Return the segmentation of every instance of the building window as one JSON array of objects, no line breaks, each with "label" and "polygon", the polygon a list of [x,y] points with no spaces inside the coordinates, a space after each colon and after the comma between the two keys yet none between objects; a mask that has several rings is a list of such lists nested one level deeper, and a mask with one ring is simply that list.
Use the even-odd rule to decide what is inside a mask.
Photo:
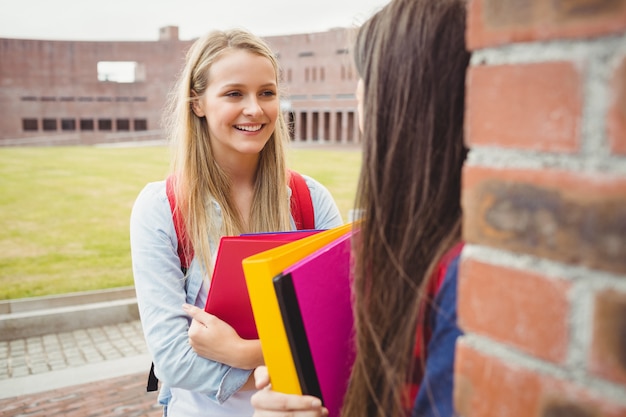
[{"label": "building window", "polygon": [[301,52],[297,55],[300,57],[310,57],[314,55],[315,54],[311,51],[307,51],[305,52]]},{"label": "building window", "polygon": [[46,96],[44,96],[40,98],[41,101],[46,102],[51,102],[56,101],[56,97]]},{"label": "building window", "polygon": [[145,119],[134,119],[134,130],[137,131],[146,131],[147,129],[147,120]]},{"label": "building window", "polygon": [[325,69],[324,67],[320,67],[320,81],[322,81],[322,83],[325,79]]},{"label": "building window", "polygon": [[136,102],[145,102],[147,101],[147,97],[133,97],[133,101]]},{"label": "building window", "polygon": [[60,101],[65,102],[71,102],[75,101],[75,98],[73,97],[62,97],[61,96]]},{"label": "building window", "polygon": [[131,83],[145,81],[145,68],[143,64],[132,61],[99,61],[97,65],[98,80],[102,82]]},{"label": "building window", "polygon": [[89,102],[93,101],[93,97],[79,97],[78,101],[81,102]]},{"label": "building window", "polygon": [[310,71],[308,67],[306,68],[305,69],[305,82],[308,82],[309,80],[309,73]]},{"label": "building window", "polygon": [[66,131],[72,131],[76,130],[76,123],[74,119],[62,119],[61,122],[61,130]]},{"label": "building window", "polygon": [[129,119],[117,119],[116,122],[116,130],[119,131],[129,131],[130,129],[130,123]]},{"label": "building window", "polygon": [[81,119],[80,122],[80,130],[83,131],[93,131],[94,129],[94,123],[93,119]]},{"label": "building window", "polygon": [[317,79],[317,67],[313,67],[312,70],[312,80],[314,83]]},{"label": "building window", "polygon": [[292,82],[292,70],[291,68],[287,70],[287,82]]},{"label": "building window", "polygon": [[32,118],[24,118],[26,119],[22,119],[23,130],[26,131],[38,131],[39,128],[38,123],[38,119]]},{"label": "building window", "polygon": [[46,131],[56,131],[57,129],[57,120],[55,119],[45,119],[44,117],[43,122],[43,130]]},{"label": "building window", "polygon": [[37,97],[33,96],[22,96],[21,99],[21,101],[36,101],[38,100]]},{"label": "building window", "polygon": [[342,66],[341,69],[341,80],[345,80],[346,74],[345,66]]},{"label": "building window", "polygon": [[98,119],[98,130],[103,131],[108,131],[112,130],[112,120],[110,119]]}]

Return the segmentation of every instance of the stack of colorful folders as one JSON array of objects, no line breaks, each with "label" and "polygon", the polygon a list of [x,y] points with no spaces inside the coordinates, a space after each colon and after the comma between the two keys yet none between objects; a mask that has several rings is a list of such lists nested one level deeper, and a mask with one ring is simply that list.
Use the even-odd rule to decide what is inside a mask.
[{"label": "stack of colorful folders", "polygon": [[258,339],[257,331],[242,266],[243,259],[266,250],[315,234],[319,230],[303,230],[290,232],[250,234],[235,236],[225,236],[221,238],[218,248],[210,286],[205,307],[205,311],[209,312],[227,323],[244,339]]},{"label": "stack of colorful folders", "polygon": [[310,394],[321,398],[331,417],[339,415],[354,358],[353,337],[353,317],[351,305],[351,238],[355,232],[351,223],[336,228],[320,232],[245,258],[242,263],[250,301],[265,360],[274,390],[294,394]]},{"label": "stack of colorful folders", "polygon": [[275,233],[265,233],[223,237],[220,241],[205,310],[230,324],[243,339],[259,338],[274,390],[295,394],[309,394],[320,398],[332,417],[339,415],[354,358],[353,341],[353,318],[351,304],[351,238],[355,232],[352,223],[329,230],[312,230]]}]

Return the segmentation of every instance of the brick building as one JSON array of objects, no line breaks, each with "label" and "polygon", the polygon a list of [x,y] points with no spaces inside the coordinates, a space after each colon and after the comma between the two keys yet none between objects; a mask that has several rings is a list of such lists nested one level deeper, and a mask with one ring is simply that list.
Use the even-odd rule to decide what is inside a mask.
[{"label": "brick building", "polygon": [[[184,53],[194,40],[179,41],[177,27],[160,28],[159,41],[137,42],[50,41],[44,40],[0,39],[0,111],[3,116],[0,120],[0,145],[63,145],[158,139],[164,139],[161,124],[162,109],[168,94],[183,63]],[[358,129],[356,121],[356,103],[354,95],[356,80],[348,47],[349,29],[334,29],[327,32],[267,37],[268,42],[276,52],[281,63],[284,92],[282,107],[291,126],[294,141],[325,141],[346,143],[358,141]],[[125,75],[115,72],[121,68]]]}]

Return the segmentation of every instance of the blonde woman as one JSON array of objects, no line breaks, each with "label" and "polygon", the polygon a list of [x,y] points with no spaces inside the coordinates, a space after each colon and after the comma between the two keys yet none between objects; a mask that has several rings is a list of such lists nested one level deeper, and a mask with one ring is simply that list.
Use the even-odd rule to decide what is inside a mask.
[{"label": "blonde woman", "polygon": [[[244,340],[226,323],[204,312],[202,323],[191,319],[183,307],[184,303],[202,309],[205,305],[215,253],[220,236],[256,232],[295,230],[295,224],[290,212],[290,193],[285,155],[288,132],[281,114],[278,79],[279,69],[274,54],[263,40],[245,31],[233,30],[211,33],[195,42],[187,53],[185,65],[170,101],[167,117],[173,149],[171,172],[176,205],[193,249],[193,260],[186,272],[181,269],[176,233],[164,180],[147,184],[136,200],[131,217],[131,244],[134,278],[142,325],[156,375],[161,382],[159,401],[164,407],[164,416],[252,416],[250,398],[254,391],[251,372],[263,362],[259,340]],[[304,176],[313,204],[316,229],[328,229],[342,224],[341,215],[328,190],[312,178]]]}]

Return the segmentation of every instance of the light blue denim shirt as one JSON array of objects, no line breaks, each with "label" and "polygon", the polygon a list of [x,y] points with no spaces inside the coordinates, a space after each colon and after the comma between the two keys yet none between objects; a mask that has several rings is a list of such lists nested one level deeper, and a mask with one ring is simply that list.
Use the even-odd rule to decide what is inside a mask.
[{"label": "light blue denim shirt", "polygon": [[[200,293],[203,282],[201,269],[195,261],[191,262],[187,279],[183,276],[177,251],[177,240],[164,181],[148,183],[135,200],[130,221],[130,235],[133,271],[139,311],[148,350],[154,361],[155,373],[162,385],[159,394],[159,402],[166,406],[171,398],[170,387],[176,387],[205,394],[211,399],[221,404],[244,385],[252,371],[236,368],[201,357],[194,352],[188,342],[188,330],[191,320],[182,310],[183,302],[204,308],[204,297]],[[310,191],[314,209],[316,229],[329,229],[343,224],[342,217],[329,191],[316,180],[303,175]],[[210,243],[211,249],[215,253],[220,236],[216,236]],[[214,200],[218,215],[214,221],[221,223],[221,211]],[[292,221],[292,230],[296,226]]]}]

